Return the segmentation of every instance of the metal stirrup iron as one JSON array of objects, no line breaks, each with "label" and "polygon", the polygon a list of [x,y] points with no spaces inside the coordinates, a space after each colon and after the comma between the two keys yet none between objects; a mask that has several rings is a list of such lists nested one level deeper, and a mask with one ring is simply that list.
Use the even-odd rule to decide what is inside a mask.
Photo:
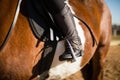
[{"label": "metal stirrup iron", "polygon": [[76,58],[75,53],[69,41],[66,39],[67,42],[69,46],[71,53],[73,60],[72,58],[72,62],[78,61],[77,60],[77,56]]}]

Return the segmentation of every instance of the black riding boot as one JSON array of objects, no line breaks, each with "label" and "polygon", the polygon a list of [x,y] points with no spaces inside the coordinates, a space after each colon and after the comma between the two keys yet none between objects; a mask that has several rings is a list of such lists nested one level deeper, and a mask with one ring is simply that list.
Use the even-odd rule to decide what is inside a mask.
[{"label": "black riding boot", "polygon": [[[73,14],[72,14],[70,9],[66,4],[65,7],[58,13],[54,16],[55,21],[58,27],[59,26],[60,27],[63,34],[65,38],[66,39],[67,39],[68,42],[69,41],[73,49],[75,56],[77,56],[77,57],[81,55],[82,50],[82,46],[80,38],[78,36],[78,32],[77,34],[75,23],[73,18]],[[62,60],[66,60],[71,59],[74,57],[71,55],[71,51],[69,47],[67,42],[66,43],[66,40],[65,41],[65,46],[66,48],[64,53],[59,57],[61,61]]]}]

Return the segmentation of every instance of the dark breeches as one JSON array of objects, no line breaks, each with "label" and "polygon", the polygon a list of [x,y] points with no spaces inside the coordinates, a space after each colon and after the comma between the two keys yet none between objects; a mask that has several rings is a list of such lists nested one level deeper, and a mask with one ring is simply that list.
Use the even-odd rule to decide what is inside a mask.
[{"label": "dark breeches", "polygon": [[64,1],[66,0],[43,0],[44,4],[50,13],[53,15],[58,13],[64,8],[65,4]]},{"label": "dark breeches", "polygon": [[69,7],[67,6],[65,2],[67,0],[44,0],[44,4],[48,11],[49,12],[52,14],[54,21],[55,22],[57,26],[60,30],[64,38],[69,40],[71,44],[74,48],[79,50],[79,48],[80,44],[79,46],[77,45],[82,43],[81,42],[79,39],[77,34],[78,34],[76,30],[76,27],[72,12],[71,11]]}]

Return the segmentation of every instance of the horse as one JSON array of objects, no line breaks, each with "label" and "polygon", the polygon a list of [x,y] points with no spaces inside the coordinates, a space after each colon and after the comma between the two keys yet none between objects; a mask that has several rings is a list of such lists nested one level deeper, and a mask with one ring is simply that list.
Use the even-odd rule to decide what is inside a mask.
[{"label": "horse", "polygon": [[[13,29],[12,30],[7,40],[6,39],[6,35],[9,35],[8,33],[10,28],[10,26],[13,22],[16,11],[16,7],[18,6],[18,0],[0,0],[0,49],[0,80],[38,80],[36,79],[45,80],[50,80],[52,79],[57,80],[65,78],[67,73],[74,72],[71,74],[73,74],[78,71],[81,71],[83,76],[85,80],[98,80],[102,79],[103,75],[103,71],[107,53],[110,45],[111,33],[111,16],[110,11],[106,3],[102,0],[70,0],[66,1],[66,4],[68,4],[73,13],[75,22],[76,22],[76,26],[78,33],[81,38],[82,43],[84,50],[84,54],[75,62],[63,61],[59,61],[58,57],[64,50],[64,40],[57,41],[56,48],[57,49],[53,52],[55,57],[52,61],[53,63],[50,65],[46,65],[49,63],[43,63],[41,62],[43,54],[43,50],[46,45],[45,41],[41,41],[40,39],[36,38],[32,30],[31,29],[29,21],[27,17],[26,10],[24,10],[26,5],[25,1],[31,2],[33,0],[23,0],[21,4],[19,14]],[[43,65],[45,65],[49,66],[48,71],[40,71],[43,70]],[[47,72],[46,76],[43,78],[39,78],[44,75],[39,75],[44,73]],[[63,69],[64,68],[59,67],[60,65],[63,67],[67,66],[67,67]],[[64,63],[67,65],[62,65],[60,64]],[[47,61],[48,58],[43,59]],[[6,40],[5,45],[4,43],[5,39]],[[77,65],[78,69],[75,69]],[[59,69],[57,69],[53,67],[57,67]],[[68,67],[68,66],[73,66],[69,68]],[[66,74],[65,74],[61,72],[65,72]],[[72,75],[70,74],[71,75],[67,75],[68,76]],[[1,45],[3,44],[4,46]]]}]

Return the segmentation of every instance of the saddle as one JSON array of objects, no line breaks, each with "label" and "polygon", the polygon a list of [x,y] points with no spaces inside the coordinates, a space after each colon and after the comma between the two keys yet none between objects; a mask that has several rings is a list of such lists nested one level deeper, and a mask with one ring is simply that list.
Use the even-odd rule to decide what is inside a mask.
[{"label": "saddle", "polygon": [[28,1],[25,3],[26,7],[28,20],[30,24],[31,29],[36,38],[40,40],[41,41],[46,41],[47,39],[47,41],[51,39],[50,37],[51,31],[51,30],[55,32],[52,32],[56,34],[53,36],[54,40],[56,40],[56,36],[58,36],[60,38],[62,36],[60,32],[60,30],[59,32],[51,16],[46,10],[46,9],[42,3],[42,1],[38,0],[30,0],[32,1]]}]

